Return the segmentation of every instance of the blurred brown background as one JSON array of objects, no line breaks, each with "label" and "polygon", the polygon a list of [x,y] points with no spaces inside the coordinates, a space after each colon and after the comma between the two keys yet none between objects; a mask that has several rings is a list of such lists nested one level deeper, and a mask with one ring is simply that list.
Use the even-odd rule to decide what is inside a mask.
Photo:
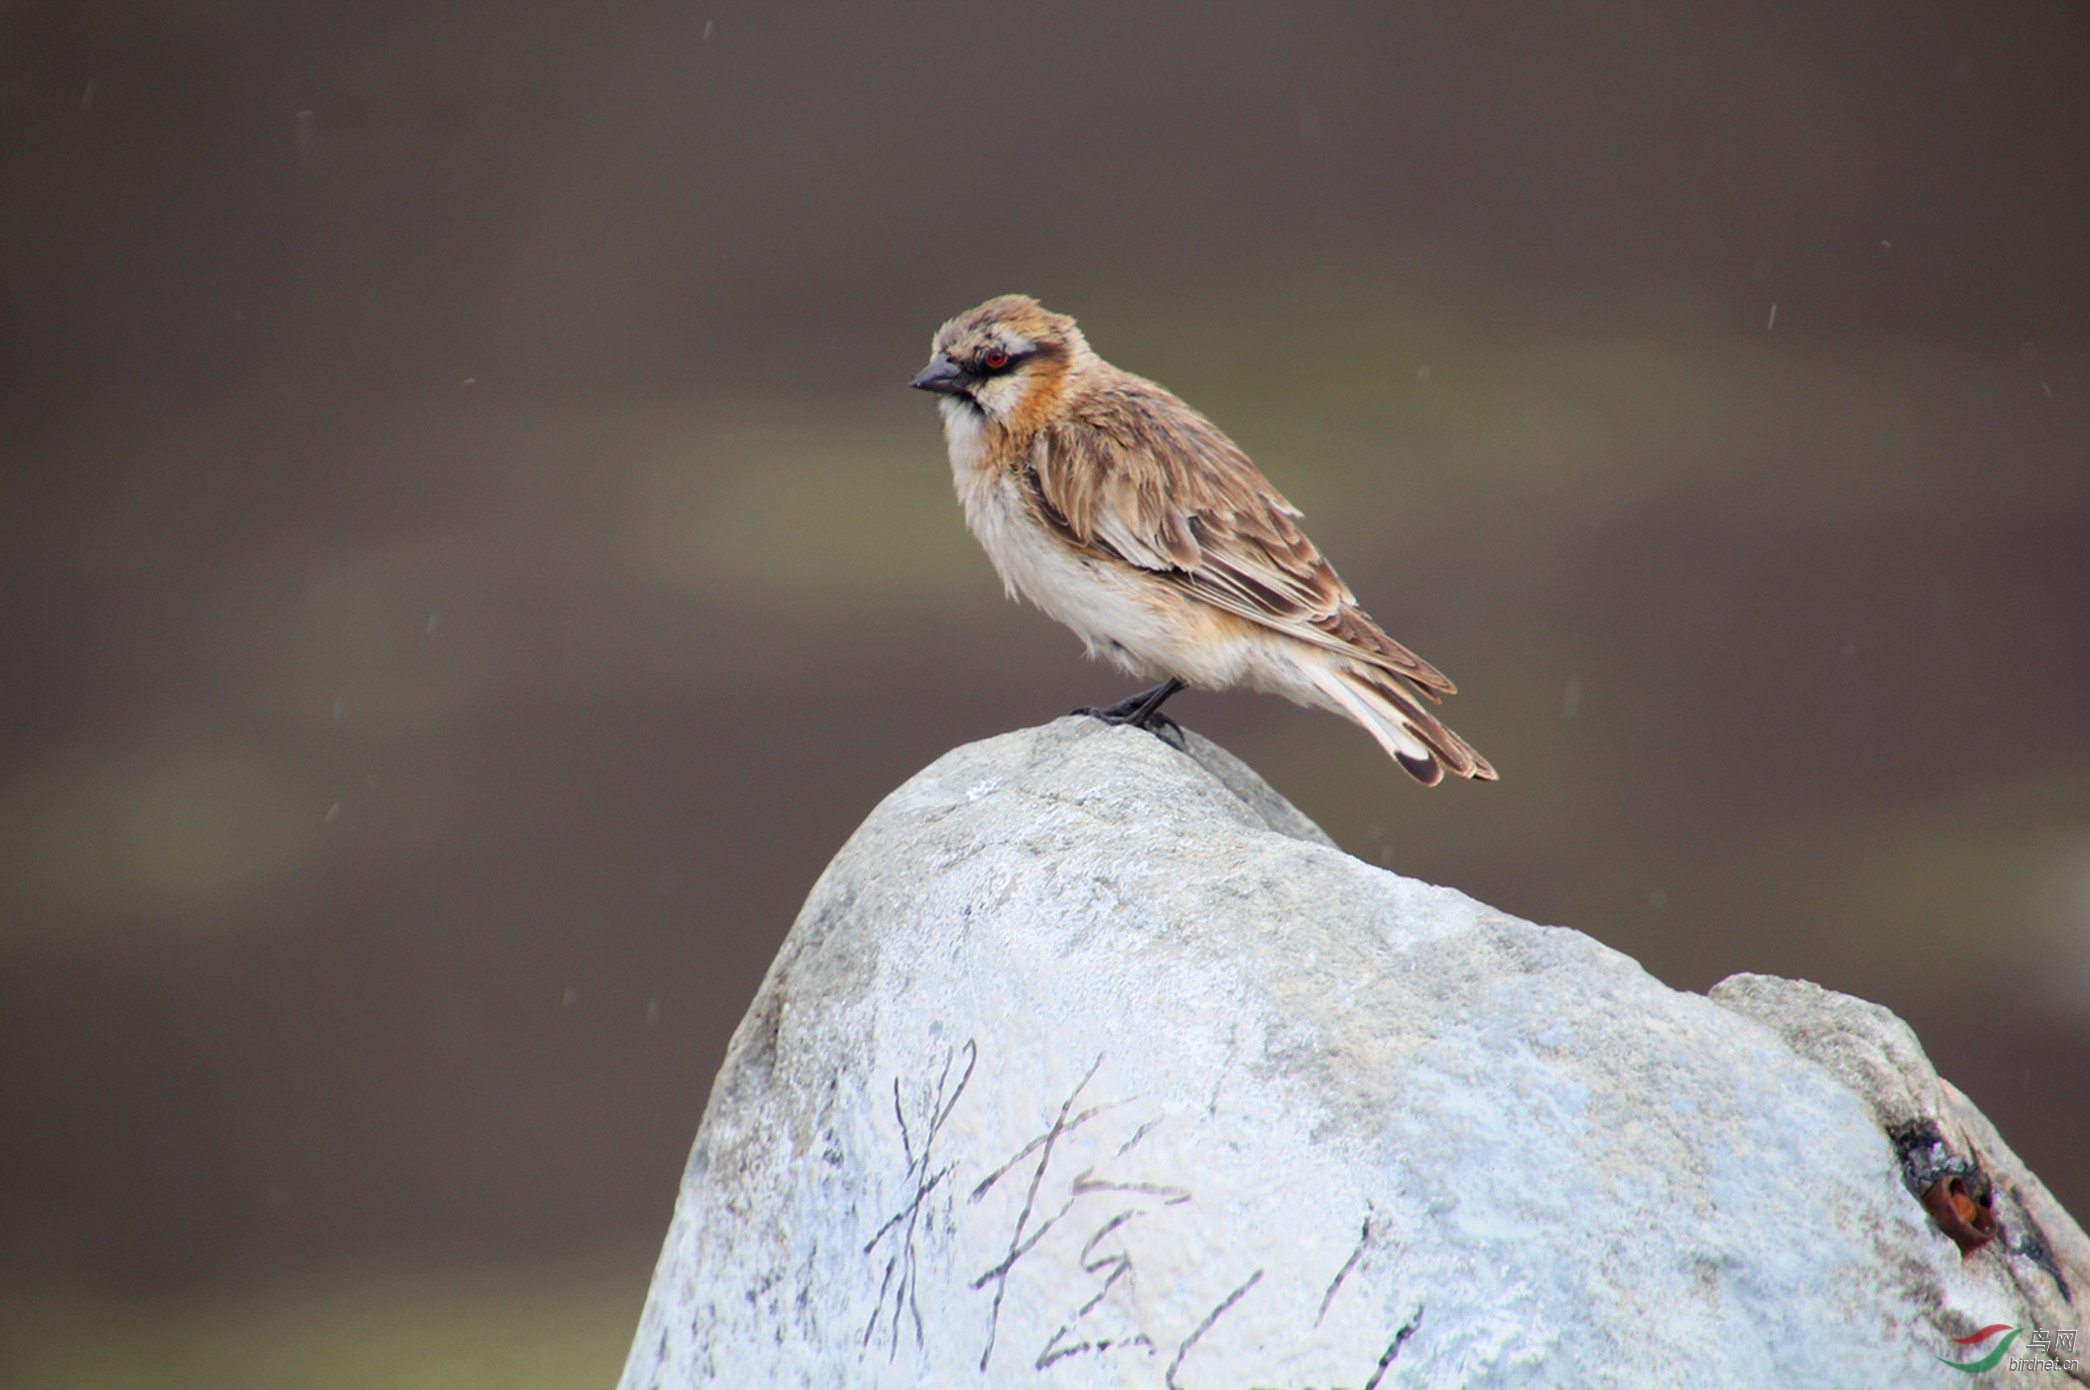
[{"label": "blurred brown background", "polygon": [[881,795],[949,746],[1128,692],[1046,619],[1008,605],[957,515],[931,404],[902,388],[944,316],[1009,289],[1077,315],[1105,356],[1178,389],[1250,449],[1381,621],[1461,683],[1452,721],[1503,769],[1500,786],[1415,789],[1353,727],[1261,697],[1187,695],[1172,712],[1235,749],[1355,853],[1610,942],[1680,988],[1746,969],[1804,976],[1890,1004],[2079,1216],[2090,1205],[2090,12],[2072,1],[1379,6],[835,5],[0,0],[0,1380],[16,1386],[607,1385],[621,1360],[712,1070],[817,870]]}]

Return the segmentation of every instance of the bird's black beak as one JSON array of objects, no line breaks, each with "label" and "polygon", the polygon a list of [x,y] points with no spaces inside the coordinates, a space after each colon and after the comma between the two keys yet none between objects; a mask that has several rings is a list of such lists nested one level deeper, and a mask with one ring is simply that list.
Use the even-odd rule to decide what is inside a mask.
[{"label": "bird's black beak", "polygon": [[914,388],[941,394],[963,394],[969,377],[964,369],[943,352],[937,352],[926,366],[908,384]]}]

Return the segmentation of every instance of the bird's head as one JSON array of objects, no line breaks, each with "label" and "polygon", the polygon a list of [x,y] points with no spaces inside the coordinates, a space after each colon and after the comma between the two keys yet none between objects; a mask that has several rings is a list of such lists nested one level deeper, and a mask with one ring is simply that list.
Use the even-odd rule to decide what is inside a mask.
[{"label": "bird's head", "polygon": [[946,410],[967,409],[1004,428],[1015,428],[1048,412],[1070,367],[1089,352],[1074,319],[1048,311],[1028,296],[1004,295],[988,301],[946,322],[933,338],[930,363],[910,381],[913,387],[942,395]]}]

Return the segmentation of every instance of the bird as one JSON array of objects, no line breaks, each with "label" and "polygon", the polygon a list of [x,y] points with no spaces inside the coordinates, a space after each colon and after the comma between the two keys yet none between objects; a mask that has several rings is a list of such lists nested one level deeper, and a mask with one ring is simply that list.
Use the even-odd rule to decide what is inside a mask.
[{"label": "bird", "polygon": [[1164,387],[1111,365],[1093,351],[1073,318],[1047,310],[1033,297],[1011,294],[993,298],[945,322],[933,336],[929,362],[908,384],[937,396],[955,487],[967,521],[1013,599],[1025,599],[1079,635],[1089,653],[1157,685],[1109,707],[1074,711],[1156,732],[1175,727],[1159,707],[1184,687],[1216,691],[1245,686],[1338,714],[1363,727],[1411,777],[1429,787],[1446,775],[1495,781],[1496,769],[1428,709],[1456,690],[1450,679],[1381,630],[1297,523],[1301,515],[1218,426]]}]

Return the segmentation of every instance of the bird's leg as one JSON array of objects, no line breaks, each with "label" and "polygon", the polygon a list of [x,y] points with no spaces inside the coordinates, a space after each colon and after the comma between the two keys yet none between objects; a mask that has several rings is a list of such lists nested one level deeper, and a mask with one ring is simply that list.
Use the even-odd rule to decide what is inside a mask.
[{"label": "bird's leg", "polygon": [[1180,743],[1182,730],[1172,718],[1159,713],[1160,706],[1174,694],[1187,687],[1181,680],[1172,677],[1166,681],[1108,707],[1085,707],[1075,710],[1074,714],[1090,716],[1111,724],[1132,724],[1160,735],[1164,727],[1175,732]]},{"label": "bird's leg", "polygon": [[1144,726],[1149,717],[1154,715],[1162,703],[1185,687],[1183,682],[1175,678],[1170,679],[1108,707],[1085,707],[1075,710],[1074,714],[1091,716],[1113,724],[1129,723]]}]

